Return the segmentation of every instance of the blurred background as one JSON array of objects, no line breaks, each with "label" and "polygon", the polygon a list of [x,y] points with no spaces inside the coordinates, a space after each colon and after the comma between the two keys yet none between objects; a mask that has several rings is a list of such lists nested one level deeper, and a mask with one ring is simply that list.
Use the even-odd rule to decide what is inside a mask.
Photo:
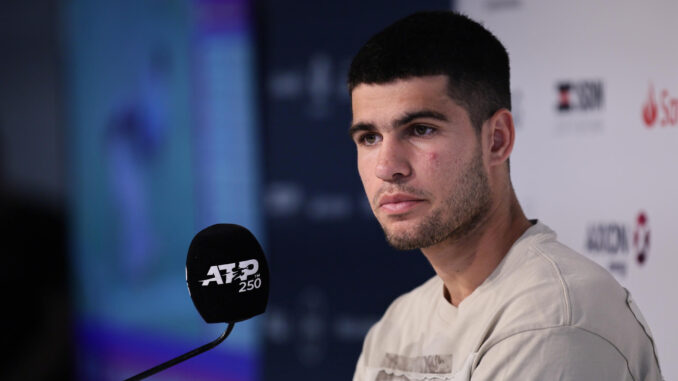
[{"label": "blurred background", "polygon": [[606,2],[515,0],[438,1],[122,0],[5,0],[0,8],[0,179],[4,265],[0,269],[7,302],[2,318],[9,355],[2,358],[1,380],[121,380],[216,338],[225,327],[206,325],[195,310],[186,289],[184,270],[186,250],[194,233],[216,222],[238,223],[252,230],[262,244],[271,265],[271,298],[266,314],[236,325],[233,334],[219,347],[152,377],[156,380],[350,380],[366,332],[395,297],[434,275],[424,257],[415,252],[396,252],[388,247],[364,197],[355,166],[355,149],[347,134],[351,117],[345,77],[351,58],[371,35],[399,18],[418,10],[458,9],[481,21],[505,43],[512,58],[512,92],[518,139],[512,160],[512,181],[529,217],[541,219],[559,233],[561,240],[606,267],[633,294],[653,330],[665,379],[678,378],[678,333],[672,328],[678,317],[678,303],[673,295],[678,255],[675,165],[678,161],[678,51],[672,47],[678,28],[671,16],[678,14],[678,3],[663,0]]}]

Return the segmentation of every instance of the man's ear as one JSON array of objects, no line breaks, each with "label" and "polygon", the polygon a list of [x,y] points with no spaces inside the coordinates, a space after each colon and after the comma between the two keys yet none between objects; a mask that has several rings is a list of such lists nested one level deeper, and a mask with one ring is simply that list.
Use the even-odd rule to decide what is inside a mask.
[{"label": "man's ear", "polygon": [[512,151],[515,139],[515,129],[511,112],[506,109],[499,109],[492,117],[486,121],[486,129],[485,133],[487,137],[486,142],[488,150],[489,162],[489,166],[495,166],[503,163],[507,161]]}]

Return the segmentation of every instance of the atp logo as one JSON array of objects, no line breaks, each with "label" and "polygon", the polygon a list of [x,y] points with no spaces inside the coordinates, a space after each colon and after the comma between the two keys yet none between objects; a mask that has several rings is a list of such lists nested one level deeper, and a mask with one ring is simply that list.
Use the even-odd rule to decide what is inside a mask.
[{"label": "atp logo", "polygon": [[[259,267],[259,262],[255,259],[251,259],[249,260],[241,261],[237,263],[237,268],[235,263],[224,264],[211,266],[207,272],[207,276],[211,276],[213,277],[202,280],[202,286],[207,286],[214,282],[218,285],[231,284],[234,280],[238,280],[242,283],[247,282],[247,278],[253,274],[256,278]],[[261,283],[261,279],[257,277],[260,286]]]}]

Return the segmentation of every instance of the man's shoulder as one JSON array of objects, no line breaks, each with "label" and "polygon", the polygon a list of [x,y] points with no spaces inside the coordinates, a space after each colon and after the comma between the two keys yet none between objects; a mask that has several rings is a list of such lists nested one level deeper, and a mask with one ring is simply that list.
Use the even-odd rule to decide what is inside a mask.
[{"label": "man's shoulder", "polygon": [[[556,234],[543,224],[539,223],[531,228],[514,246],[507,255],[501,269],[491,276],[499,279],[487,279],[496,283],[496,291],[503,295],[507,307],[528,309],[535,308],[543,309],[547,305],[552,306],[554,313],[545,324],[558,324],[569,325],[581,322],[583,317],[590,316],[589,310],[601,310],[601,313],[610,313],[610,304],[624,309],[626,305],[626,292],[609,272],[596,263],[557,240]],[[547,317],[536,313],[535,317]]]},{"label": "man's shoulder", "polygon": [[[533,272],[539,275],[533,278],[535,284],[527,284],[526,288],[548,283],[551,287],[543,287],[553,295],[546,296],[546,300],[559,301],[562,305],[563,319],[562,323],[566,325],[589,324],[588,318],[605,318],[605,316],[612,316],[619,311],[628,309],[626,301],[627,292],[608,271],[593,261],[557,240],[554,233],[542,239],[537,239],[527,248],[528,254],[526,261],[534,261],[534,266],[526,266],[517,270],[513,277],[530,280],[528,273]],[[594,316],[591,311],[598,311]]]},{"label": "man's shoulder", "polygon": [[[641,312],[633,307],[628,291],[621,286],[609,272],[594,262],[558,241],[554,233],[547,228],[542,228],[543,235],[536,235],[518,247],[519,252],[509,253],[513,257],[492,290],[501,296],[492,299],[496,300],[494,325],[489,328],[492,333],[484,344],[484,349],[488,350],[496,344],[512,337],[537,334],[545,338],[551,337],[551,332],[559,332],[563,329],[574,329],[599,338],[627,358],[632,359],[640,364],[629,363],[630,369],[637,369],[655,361],[652,340],[644,326]],[[570,336],[574,341],[577,336]]]},{"label": "man's shoulder", "polygon": [[628,310],[625,291],[609,273],[594,262],[558,241],[554,232],[540,222],[528,230],[514,245],[495,271],[470,299],[466,307],[470,315],[489,315],[491,323],[486,329],[490,332],[488,345],[523,332],[559,327],[575,326],[597,332],[615,316]]},{"label": "man's shoulder", "polygon": [[[625,294],[623,289],[609,272],[593,261],[557,240],[556,234],[543,224],[539,223],[529,230],[514,246],[507,255],[507,263],[502,275],[506,281],[532,289],[536,286],[552,285],[546,290],[558,294],[563,294],[558,299],[565,303],[578,303],[585,299],[601,297],[608,297],[613,293],[619,298],[623,298]],[[590,290],[597,290],[593,294]]]}]

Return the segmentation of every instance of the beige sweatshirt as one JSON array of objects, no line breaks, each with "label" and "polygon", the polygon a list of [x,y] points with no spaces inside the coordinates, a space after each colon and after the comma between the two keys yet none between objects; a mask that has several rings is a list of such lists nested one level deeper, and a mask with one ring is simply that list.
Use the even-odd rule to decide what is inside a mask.
[{"label": "beige sweatshirt", "polygon": [[629,294],[606,270],[557,241],[555,233],[539,222],[522,235],[488,279],[456,307],[447,302],[443,295],[443,284],[440,278],[434,277],[419,287],[395,300],[378,323],[373,326],[366,337],[353,380],[357,381],[390,380],[494,380],[597,380],[635,380],[662,380],[650,330]]}]

